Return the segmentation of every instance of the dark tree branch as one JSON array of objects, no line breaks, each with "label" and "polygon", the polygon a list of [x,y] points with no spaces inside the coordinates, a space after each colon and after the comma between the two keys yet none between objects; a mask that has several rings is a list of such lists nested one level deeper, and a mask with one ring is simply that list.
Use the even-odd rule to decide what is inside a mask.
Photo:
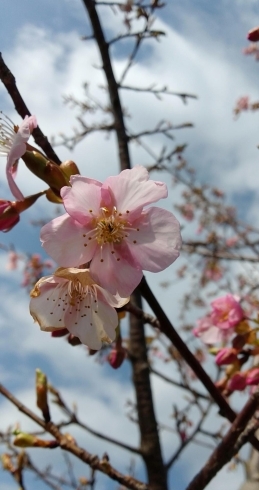
[{"label": "dark tree branch", "polygon": [[[146,347],[143,320],[131,314],[130,327],[130,338],[128,350],[128,355],[132,364],[133,372],[133,381],[136,391],[137,405],[138,421],[141,437],[141,442],[140,446],[144,461],[145,461],[148,475],[148,479],[153,490],[166,490],[167,486],[166,473],[163,462],[162,457],[157,426],[154,411],[151,387],[150,383],[149,364]],[[131,297],[133,303],[137,308],[141,309],[141,298],[139,294],[134,293]]]},{"label": "dark tree branch", "polygon": [[[136,392],[139,424],[141,439],[140,449],[146,466],[149,483],[153,490],[167,490],[166,473],[163,462],[156,419],[154,412],[147,355],[143,320],[130,315],[130,330],[129,357],[131,361],[133,370],[133,379]],[[83,0],[91,22],[96,41],[98,45],[103,64],[103,69],[106,77],[111,106],[114,118],[114,124],[118,142],[120,164],[121,170],[130,169],[131,167],[128,145],[128,138],[124,122],[124,118],[119,95],[117,83],[112,68],[109,51],[109,46],[104,37],[103,30],[96,9],[96,2],[92,0]],[[142,309],[142,302],[140,292],[134,292],[131,298],[138,308]]]},{"label": "dark tree branch", "polygon": [[[2,55],[0,52],[0,78],[7,90],[14,103],[15,108],[19,115],[23,118],[27,115],[30,116],[31,114],[20,93],[17,87],[15,78],[5,63],[2,57]],[[32,134],[37,145],[43,150],[47,157],[55,162],[55,163],[60,164],[61,162],[59,158],[53,149],[46,136],[44,135],[39,126],[34,129]]]},{"label": "dark tree branch", "polygon": [[104,37],[103,30],[96,9],[94,0],[82,0],[87,10],[92,26],[94,34],[100,53],[102,60],[104,72],[106,76],[113,115],[114,117],[115,129],[117,136],[121,169],[122,170],[130,168],[130,160],[128,146],[128,140],[125,128],[123,113],[118,92],[117,83],[113,72],[109,52],[109,46]]},{"label": "dark tree branch", "polygon": [[227,433],[210,457],[205,465],[199,473],[195,477],[188,486],[186,490],[203,490],[217,473],[235,454],[235,445],[239,437],[242,433],[253,416],[258,407],[259,401],[259,391],[258,391],[252,395],[242,410],[238,415]]}]

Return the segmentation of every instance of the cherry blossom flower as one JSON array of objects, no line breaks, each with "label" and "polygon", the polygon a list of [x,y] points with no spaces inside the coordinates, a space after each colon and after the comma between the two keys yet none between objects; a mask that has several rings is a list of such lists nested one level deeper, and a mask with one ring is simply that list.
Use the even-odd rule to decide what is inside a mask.
[{"label": "cherry blossom flower", "polygon": [[17,269],[18,264],[18,260],[20,259],[19,253],[18,255],[15,251],[11,250],[8,254],[8,263],[6,265],[6,269],[9,270],[13,270]]},{"label": "cherry blossom flower", "polygon": [[77,175],[70,177],[71,187],[62,187],[61,194],[67,214],[56,218],[42,228],[41,239],[43,246],[49,255],[60,265],[64,267],[79,266],[91,261],[90,268],[91,275],[96,282],[113,294],[117,293],[123,297],[130,295],[142,278],[143,270],[158,272],[165,269],[178,257],[181,244],[181,239],[179,223],[171,212],[155,207],[144,209],[147,205],[167,196],[167,188],[164,183],[150,180],[147,170],[140,165],[130,170],[124,170],[117,176],[110,177],[103,183]]},{"label": "cherry blossom flower", "polygon": [[39,280],[31,292],[30,312],[35,321],[40,325],[41,330],[48,331],[53,331],[66,328],[73,335],[79,338],[82,343],[88,345],[91,349],[100,350],[103,341],[110,343],[115,339],[116,333],[115,331],[118,324],[118,316],[115,307],[120,308],[129,301],[129,298],[122,298],[117,295],[114,296],[96,284],[89,273],[89,269],[63,268],[58,268],[53,275],[44,277]]},{"label": "cherry blossom flower", "polygon": [[18,160],[23,156],[26,151],[26,144],[34,128],[37,128],[37,121],[35,116],[26,116],[25,118],[19,127],[14,125],[10,119],[1,112],[0,123],[0,156],[7,156],[6,174],[8,183],[11,191],[15,198],[22,201],[25,198],[17,186],[14,180],[17,172]]},{"label": "cherry blossom flower", "polygon": [[197,327],[193,329],[193,334],[197,337],[201,339],[205,344],[213,345],[214,344],[227,342],[231,336],[233,332],[233,328],[227,330],[222,329],[212,323],[211,315],[208,315],[198,320],[197,321]]},{"label": "cherry blossom flower", "polygon": [[228,329],[236,326],[244,317],[244,312],[239,302],[239,297],[228,294],[215,300],[211,303],[212,309],[211,317],[212,323],[216,326],[220,327],[222,329]]}]

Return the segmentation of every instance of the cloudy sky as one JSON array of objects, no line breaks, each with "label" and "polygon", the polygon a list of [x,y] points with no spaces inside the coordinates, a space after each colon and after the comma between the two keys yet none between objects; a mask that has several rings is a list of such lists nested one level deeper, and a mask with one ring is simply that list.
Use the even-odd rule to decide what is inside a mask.
[{"label": "cloudy sky", "polygon": [[[124,83],[145,87],[155,82],[158,87],[167,85],[171,90],[196,94],[198,98],[185,105],[178,98],[165,96],[161,102],[150,95],[137,95],[131,92],[123,92],[123,104],[130,114],[128,125],[131,131],[152,129],[161,118],[176,125],[192,121],[194,128],[175,132],[175,144],[188,143],[186,158],[196,168],[199,178],[223,189],[228,195],[229,201],[239,206],[243,217],[258,225],[259,152],[258,113],[245,113],[235,121],[233,117],[233,107],[240,96],[249,95],[252,101],[258,101],[258,66],[253,59],[242,55],[242,48],[247,45],[246,32],[257,24],[257,2],[253,0],[220,0],[216,2],[184,0],[171,0],[162,12],[154,27],[166,31],[166,36],[159,42],[151,40],[139,56]],[[78,112],[63,104],[63,96],[72,94],[79,98],[84,95],[83,84],[87,81],[91,96],[105,102],[105,92],[99,86],[104,83],[102,72],[98,68],[100,61],[94,42],[81,41],[81,37],[91,33],[86,13],[80,0],[37,0],[1,0],[1,51],[5,61],[15,76],[19,88],[31,112],[37,116],[40,127],[49,137],[62,133],[72,136]],[[34,371],[38,366],[47,373],[51,382],[60,388],[68,403],[77,402],[79,415],[93,428],[122,439],[133,445],[138,441],[137,429],[127,418],[126,400],[134,401],[134,394],[130,382],[130,370],[127,365],[117,372],[87,356],[84,348],[72,348],[61,339],[52,340],[49,335],[38,331],[28,314],[28,295],[21,287],[21,270],[11,273],[6,270],[6,254],[0,253],[1,294],[0,343],[1,381],[34,410]],[[101,180],[119,171],[118,161],[114,139],[95,133],[82,142],[71,152],[61,146],[56,149],[61,159],[74,159],[84,175]],[[30,221],[47,216],[52,217],[53,209],[43,200],[22,216],[21,222],[11,232],[0,237],[0,243],[7,245],[14,244],[18,252],[29,253],[39,250],[39,230],[31,226]],[[182,490],[208,455],[207,449],[200,448],[198,458],[196,448],[189,448],[171,472],[171,489]],[[95,439],[88,434],[79,434],[79,441],[91,452],[101,455],[108,450],[113,464],[123,472],[127,472],[130,460],[129,454]],[[158,418],[169,425],[173,401],[182,397],[181,393],[167,385],[153,378]],[[161,290],[159,283],[173,273],[172,269],[149,279],[172,320],[176,320],[179,289]],[[17,421],[21,421],[23,429],[32,427],[9,403],[0,399],[1,430]],[[216,490],[227,482],[229,490],[236,490],[242,477],[242,469],[231,472],[226,469],[208,486],[208,490]],[[105,18],[105,30],[109,38],[124,31],[118,11],[101,8],[100,12]],[[21,161],[17,180],[24,194],[30,194],[42,189],[41,183],[28,174]],[[114,70],[118,76],[122,73],[130,44],[125,43],[113,49]],[[18,125],[21,119],[14,112],[13,104],[2,85],[0,89],[0,107]],[[35,458],[60,467],[61,457],[58,450],[47,453],[39,450]],[[132,164],[151,164],[151,158],[137,146],[131,146]],[[177,439],[170,433],[163,433],[163,452],[169,456],[177,446]],[[4,159],[0,169],[0,184],[1,198],[12,199],[5,181]],[[8,474],[0,472],[1,489],[10,490],[16,488]],[[152,150],[158,153],[164,141],[160,138],[152,138]],[[173,366],[158,361],[160,370],[172,375]],[[98,475],[98,489],[107,487],[107,481]],[[169,202],[160,204],[170,209],[177,196],[171,194]],[[88,470],[76,463],[79,474],[88,476]],[[136,460],[136,477],[144,476]],[[28,476],[28,490],[34,488],[34,484]],[[60,416],[54,407],[52,416],[58,420]],[[37,483],[39,490],[46,488]],[[112,483],[109,488],[118,488]]]}]

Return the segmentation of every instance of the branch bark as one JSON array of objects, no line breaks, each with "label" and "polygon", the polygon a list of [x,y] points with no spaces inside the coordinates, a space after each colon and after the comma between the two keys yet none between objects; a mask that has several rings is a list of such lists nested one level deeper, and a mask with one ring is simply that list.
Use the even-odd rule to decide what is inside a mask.
[{"label": "branch bark", "polygon": [[[146,467],[149,483],[152,490],[167,490],[166,472],[162,457],[157,424],[154,411],[146,346],[143,320],[130,314],[130,330],[129,357],[132,365],[133,373],[133,378],[136,394],[139,426],[141,442],[140,448]],[[117,83],[114,75],[109,52],[109,44],[106,42],[98,14],[96,10],[96,2],[93,0],[83,0],[89,16],[95,38],[102,58],[103,68],[106,77],[111,106],[114,118],[114,125],[118,143],[120,164],[121,170],[127,169],[131,168],[127,136]],[[141,294],[136,291],[132,296],[132,300],[138,308],[142,309],[142,303]]]},{"label": "branch bark", "polygon": [[221,442],[212,454],[203,468],[195,477],[188,486],[186,490],[203,490],[206,486],[223,466],[235,455],[235,444],[239,437],[242,433],[258,407],[259,401],[259,391],[258,391],[252,395],[242,410],[238,415],[227,433]]}]

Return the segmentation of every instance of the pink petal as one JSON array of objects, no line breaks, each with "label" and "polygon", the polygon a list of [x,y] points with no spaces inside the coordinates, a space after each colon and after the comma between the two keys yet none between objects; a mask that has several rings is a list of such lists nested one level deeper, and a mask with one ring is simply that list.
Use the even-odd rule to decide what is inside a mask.
[{"label": "pink petal", "polygon": [[70,178],[72,187],[63,187],[61,190],[61,195],[63,199],[65,208],[69,215],[83,225],[87,224],[95,216],[99,215],[101,203],[101,184],[97,181],[76,175]]},{"label": "pink petal", "polygon": [[122,243],[121,244],[113,247],[107,243],[102,249],[98,248],[94,256],[90,266],[90,272],[94,280],[110,293],[114,294],[118,293],[121,297],[125,297],[129,296],[139,283],[143,274],[141,268],[132,256],[126,244]]},{"label": "pink petal", "polygon": [[75,267],[84,264],[91,260],[95,252],[97,245],[96,241],[92,237],[93,231],[73,220],[68,214],[65,214],[60,217],[56,218],[44,226],[41,231],[41,241],[44,248],[49,255],[62,267]]},{"label": "pink petal", "polygon": [[111,342],[115,339],[116,334],[115,330],[118,324],[118,317],[116,311],[109,305],[98,300],[96,310],[92,307],[84,309],[87,304],[89,307],[89,299],[86,297],[84,301],[80,304],[80,311],[78,312],[74,308],[70,315],[67,311],[66,318],[66,327],[71,333],[79,338],[82,343],[88,345],[91,349],[98,350],[102,347],[102,341]]},{"label": "pink petal", "polygon": [[30,302],[30,312],[34,319],[34,320],[38,322],[42,330],[49,331],[66,327],[65,322],[64,304],[67,303],[67,282],[62,279],[55,280],[53,276],[49,276],[55,281],[54,284],[50,284],[46,281],[40,285],[40,295],[32,298]]},{"label": "pink petal", "polygon": [[133,223],[133,228],[140,231],[128,230],[128,237],[126,240],[132,254],[136,261],[141,265],[142,269],[154,272],[162,271],[175,261],[179,255],[182,241],[181,242],[180,226],[173,214],[161,208],[152,207],[142,212],[140,218]]},{"label": "pink petal", "polygon": [[129,302],[129,297],[125,298],[122,298],[118,295],[114,295],[109,292],[105,289],[102,288],[98,285],[96,285],[96,287],[98,291],[98,296],[102,301],[107,303],[115,308],[120,308]]},{"label": "pink petal", "polygon": [[24,199],[23,195],[14,181],[17,171],[18,160],[23,156],[26,151],[26,143],[28,140],[32,131],[37,125],[36,116],[26,116],[19,128],[17,133],[15,134],[12,146],[8,155],[6,169],[6,174],[8,183],[11,191],[15,198],[20,201]]},{"label": "pink petal", "polygon": [[143,166],[137,166],[132,169],[122,171],[119,175],[110,177],[103,183],[103,188],[109,189],[114,197],[116,207],[118,211],[130,221],[138,217],[144,206],[151,203],[158,201],[159,199],[167,197],[167,188],[165,184],[161,182],[156,182],[149,179],[148,171]]}]

